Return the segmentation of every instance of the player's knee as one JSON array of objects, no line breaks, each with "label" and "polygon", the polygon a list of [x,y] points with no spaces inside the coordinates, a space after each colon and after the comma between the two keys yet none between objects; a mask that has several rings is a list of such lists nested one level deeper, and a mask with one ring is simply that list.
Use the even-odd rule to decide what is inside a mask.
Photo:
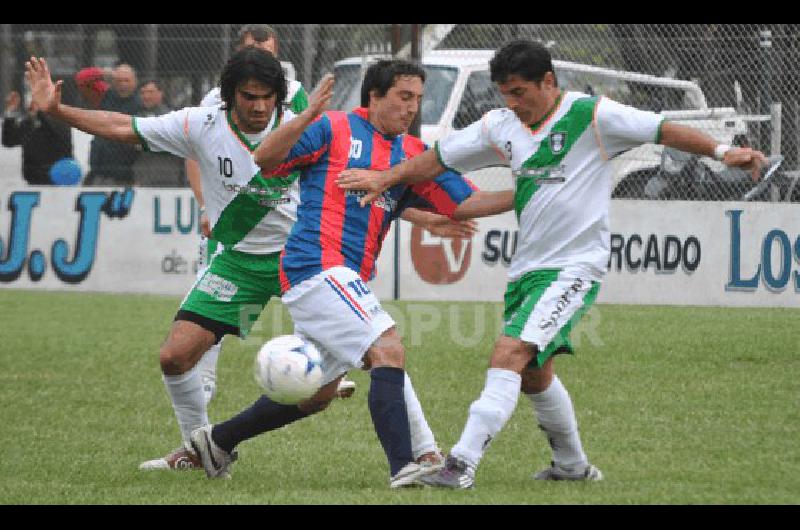
[{"label": "player's knee", "polygon": [[366,363],[372,368],[385,367],[404,368],[405,362],[405,350],[401,342],[398,337],[381,337],[368,351],[366,357]]},{"label": "player's knee", "polygon": [[161,347],[159,355],[159,360],[162,372],[166,375],[179,375],[188,371],[191,367],[189,364],[189,355],[167,342]]},{"label": "player's knee", "polygon": [[550,369],[540,369],[526,368],[521,375],[522,379],[521,386],[522,392],[526,394],[537,394],[546,391],[552,382],[553,378],[553,372],[550,364]]},{"label": "player's knee", "polygon": [[490,367],[511,370],[520,374],[535,356],[536,348],[518,339],[505,336],[501,336],[496,343],[494,351],[490,361]]}]

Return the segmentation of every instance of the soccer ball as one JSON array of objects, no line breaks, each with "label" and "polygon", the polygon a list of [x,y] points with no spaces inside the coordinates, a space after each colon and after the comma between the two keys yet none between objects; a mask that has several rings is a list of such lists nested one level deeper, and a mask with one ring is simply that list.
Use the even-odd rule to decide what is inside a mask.
[{"label": "soccer ball", "polygon": [[270,399],[281,404],[296,404],[313,396],[321,386],[323,376],[320,353],[314,345],[294,335],[287,335],[274,338],[263,345],[256,356],[255,367],[255,377],[256,381]]}]

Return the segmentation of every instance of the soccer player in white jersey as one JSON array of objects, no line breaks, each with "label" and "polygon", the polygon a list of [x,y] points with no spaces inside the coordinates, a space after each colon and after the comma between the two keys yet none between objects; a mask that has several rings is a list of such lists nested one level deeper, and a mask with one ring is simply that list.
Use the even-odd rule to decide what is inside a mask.
[{"label": "soccer player in white jersey", "polygon": [[[220,249],[218,242],[210,238],[210,225],[202,192],[201,168],[196,160],[186,159],[186,172],[188,180],[200,209],[201,241],[200,239],[198,279],[204,274],[211,257]],[[237,36],[236,52],[249,47],[258,48],[271,53],[277,58],[279,45],[277,33],[271,26],[264,24],[248,24],[241,27]],[[216,394],[216,369],[222,341],[209,348],[198,363],[203,385],[204,398],[208,404]],[[299,81],[287,78],[287,92],[284,104],[295,114],[302,112],[308,105],[307,94]],[[199,106],[204,107],[213,107],[222,104],[220,88],[215,87],[205,95]],[[351,381],[343,379],[340,384],[339,393],[340,397],[349,397],[355,389],[355,384]]]},{"label": "soccer player in white jersey", "polygon": [[536,42],[513,41],[500,48],[490,62],[490,72],[508,107],[488,112],[481,120],[440,140],[434,149],[385,172],[343,171],[338,184],[345,189],[368,190],[362,202],[366,204],[392,185],[430,180],[449,168],[463,173],[492,165],[509,165],[515,178],[514,206],[520,226],[520,240],[511,264],[505,300],[505,328],[493,351],[483,393],[472,405],[460,439],[450,452],[444,469],[423,479],[427,485],[450,488],[472,488],[475,473],[483,454],[511,416],[521,390],[530,399],[537,420],[553,450],[552,466],[533,475],[536,480],[601,480],[603,474],[590,463],[583,450],[570,396],[553,371],[553,355],[572,351],[568,333],[595,299],[607,267],[610,247],[608,219],[611,185],[611,157],[646,143],[657,143],[723,161],[726,165],[751,169],[755,179],[766,160],[762,152],[720,144],[696,129],[664,121],[661,115],[632,108],[607,99],[559,89],[548,50]]},{"label": "soccer player in white jersey", "polygon": [[[213,236],[225,249],[214,256],[205,274],[197,280],[183,301],[160,352],[160,363],[166,388],[171,400],[182,435],[183,445],[165,457],[144,462],[139,469],[201,469],[201,464],[191,449],[189,438],[191,431],[209,423],[199,370],[194,369],[202,355],[228,333],[244,338],[272,296],[280,297],[279,256],[294,222],[299,198],[295,176],[267,181],[259,176],[251,152],[272,129],[292,118],[293,114],[275,103],[285,99],[286,83],[280,64],[270,53],[250,47],[234,54],[220,75],[223,106],[186,108],[159,117],[137,118],[125,114],[80,109],[61,104],[61,80],[54,85],[44,59],[31,58],[26,65],[26,76],[31,84],[34,101],[48,114],[90,134],[125,143],[139,143],[146,149],[165,152],[197,160],[201,165],[205,195]],[[412,387],[406,394],[414,439],[415,456],[422,462],[438,463],[438,448]],[[299,404],[293,413],[299,418],[324,410],[336,394],[317,395],[315,400]],[[312,104],[326,105],[333,88],[330,83],[312,98]],[[416,211],[418,221],[432,214]]]}]

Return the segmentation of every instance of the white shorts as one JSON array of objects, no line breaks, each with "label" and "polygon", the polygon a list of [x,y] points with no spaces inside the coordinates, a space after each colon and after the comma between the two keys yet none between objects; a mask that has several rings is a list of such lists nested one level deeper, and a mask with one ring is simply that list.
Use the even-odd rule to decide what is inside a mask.
[{"label": "white shorts", "polygon": [[347,267],[333,267],[289,289],[282,297],[282,302],[286,305],[295,325],[295,333],[309,340],[317,346],[322,356],[323,384],[327,384],[348,371],[362,366],[363,358],[367,351],[380,336],[395,325],[394,320],[381,306],[378,300],[358,274]]}]

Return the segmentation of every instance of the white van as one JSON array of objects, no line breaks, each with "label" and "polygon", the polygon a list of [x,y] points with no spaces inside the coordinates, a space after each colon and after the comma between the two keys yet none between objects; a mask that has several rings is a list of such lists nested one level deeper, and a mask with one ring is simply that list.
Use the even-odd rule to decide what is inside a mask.
[{"label": "white van", "polygon": [[[686,123],[703,130],[721,142],[733,143],[735,136],[747,134],[746,122],[731,108],[709,108],[702,90],[694,82],[621,71],[564,61],[553,60],[560,88],[598,95],[605,95],[621,103],[661,113],[670,120]],[[505,106],[500,94],[490,79],[488,63],[495,50],[462,50],[436,50],[428,52],[423,56],[422,63],[426,73],[425,91],[421,111],[421,137],[426,143],[431,144],[452,130],[460,129],[479,119],[488,110]],[[336,79],[335,94],[330,108],[348,111],[360,105],[360,87],[365,66],[378,59],[387,56],[369,55],[344,59],[335,63],[334,72]],[[662,146],[646,145],[623,154],[615,159],[614,184],[632,172],[651,169],[655,171],[660,164]],[[469,174],[483,189],[503,189],[511,186],[510,171],[498,168],[490,168],[477,175]]]}]

